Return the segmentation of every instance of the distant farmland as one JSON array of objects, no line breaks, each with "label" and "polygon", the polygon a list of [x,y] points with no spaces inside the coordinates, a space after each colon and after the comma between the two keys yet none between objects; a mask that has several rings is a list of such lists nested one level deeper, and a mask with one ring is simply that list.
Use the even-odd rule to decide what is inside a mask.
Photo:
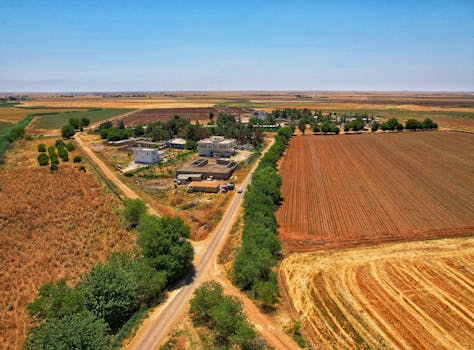
[{"label": "distant farmland", "polygon": [[348,246],[370,243],[474,234],[474,135],[451,132],[404,132],[406,133],[345,136],[299,136],[292,139],[281,164],[283,203],[276,215],[280,226],[279,235],[288,251],[311,250],[337,246]]},{"label": "distant farmland", "polygon": [[249,113],[249,109],[241,108],[219,107],[218,108],[212,107],[200,107],[196,108],[166,108],[146,109],[138,111],[127,116],[123,119],[125,126],[131,126],[139,124],[147,124],[160,121],[161,122],[165,122],[172,119],[175,115],[179,115],[180,117],[194,121],[205,121],[209,120],[209,113],[212,112],[216,119],[219,113],[227,113],[237,115]]},{"label": "distant farmland", "polygon": [[315,348],[366,349],[470,349],[474,343],[473,323],[474,313],[473,274],[474,238],[453,238],[438,240],[389,244],[371,247],[292,254],[282,262],[281,271],[296,314],[298,314],[307,338]]},{"label": "distant farmland", "polygon": [[51,114],[39,116],[39,120],[35,122],[34,127],[40,129],[59,129],[71,118],[77,118],[79,119],[84,117],[89,118],[91,123],[93,123],[111,118],[112,117],[121,115],[131,111],[131,109],[119,108],[106,108],[102,109],[91,109],[87,111],[77,112],[70,112],[55,114]]}]

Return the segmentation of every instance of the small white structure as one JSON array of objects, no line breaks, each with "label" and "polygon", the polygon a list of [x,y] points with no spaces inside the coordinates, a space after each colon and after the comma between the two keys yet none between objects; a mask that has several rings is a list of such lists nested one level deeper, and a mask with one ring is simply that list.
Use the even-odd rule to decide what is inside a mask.
[{"label": "small white structure", "polygon": [[144,148],[134,147],[133,149],[134,155],[134,159],[135,163],[140,163],[149,164],[156,163],[162,159],[164,155],[164,152],[159,150],[155,148]]},{"label": "small white structure", "polygon": [[226,139],[221,136],[215,136],[198,141],[198,152],[200,156],[207,156],[230,157],[235,154],[236,143],[236,139]]},{"label": "small white structure", "polygon": [[265,120],[267,117],[267,113],[265,111],[261,110],[254,110],[256,111],[252,111],[251,116],[252,117],[256,118],[260,120]]}]

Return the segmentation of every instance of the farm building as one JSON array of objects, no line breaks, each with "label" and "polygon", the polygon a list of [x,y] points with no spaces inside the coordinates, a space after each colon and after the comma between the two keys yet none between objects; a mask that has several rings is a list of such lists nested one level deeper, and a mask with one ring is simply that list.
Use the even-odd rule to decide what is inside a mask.
[{"label": "farm building", "polygon": [[251,117],[253,117],[261,120],[265,120],[267,117],[267,113],[265,111],[261,110],[256,110],[251,112]]},{"label": "farm building", "polygon": [[172,139],[165,142],[166,147],[170,148],[179,149],[184,149],[187,141],[181,138],[174,138],[176,139]]},{"label": "farm building", "polygon": [[164,155],[164,152],[159,150],[155,148],[143,148],[135,147],[133,148],[134,156],[134,161],[137,163],[152,164],[162,160]]},{"label": "farm building", "polygon": [[198,151],[200,156],[207,156],[230,157],[235,154],[236,144],[236,139],[226,139],[221,136],[215,136],[198,141]]},{"label": "farm building", "polygon": [[192,181],[188,186],[187,191],[190,192],[200,192],[215,193],[219,192],[220,188],[220,184],[218,182],[212,181]]},{"label": "farm building", "polygon": [[233,161],[227,160],[218,159],[211,163],[207,159],[199,158],[193,162],[184,165],[176,170],[176,176],[183,174],[198,174],[205,178],[211,177],[215,179],[229,179],[237,167],[239,163]]},{"label": "farm building", "polygon": [[202,174],[198,173],[199,174],[181,174],[177,175],[176,179],[178,184],[185,184],[192,181],[201,181],[202,179]]}]

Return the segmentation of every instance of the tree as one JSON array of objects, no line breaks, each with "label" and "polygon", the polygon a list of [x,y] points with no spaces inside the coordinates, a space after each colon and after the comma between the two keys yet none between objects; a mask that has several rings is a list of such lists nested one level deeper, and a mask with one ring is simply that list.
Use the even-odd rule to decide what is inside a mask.
[{"label": "tree", "polygon": [[386,131],[390,129],[389,128],[388,124],[384,122],[384,124],[383,122],[380,126],[380,128],[382,131]]},{"label": "tree", "polygon": [[54,284],[49,283],[42,286],[39,290],[38,295],[32,303],[28,304],[27,309],[30,316],[37,320],[46,320],[55,318],[57,319],[83,311],[85,308],[84,296],[80,291],[69,287],[63,278]]},{"label": "tree", "polygon": [[415,119],[408,119],[405,124],[405,128],[411,130],[413,130],[422,129],[423,127],[422,123]]},{"label": "tree", "polygon": [[185,275],[191,269],[194,252],[190,243],[183,238],[189,238],[190,229],[180,218],[162,217],[158,217],[147,215],[143,215],[140,220],[138,227],[139,231],[137,243],[138,243],[138,253],[152,267],[159,271],[166,271],[169,282],[174,282]]},{"label": "tree", "polygon": [[306,123],[305,120],[301,119],[300,119],[298,123],[298,127],[303,134],[305,134],[306,127]]},{"label": "tree", "polygon": [[147,210],[145,202],[139,199],[123,199],[124,207],[122,215],[126,222],[129,228],[132,228],[137,226],[139,222],[140,217],[145,214]]},{"label": "tree", "polygon": [[374,122],[373,121],[372,126],[371,128],[372,132],[376,132],[379,128],[380,127],[380,123],[378,122]]},{"label": "tree", "polygon": [[58,349],[62,350],[71,349],[91,349],[100,350],[111,349],[110,343],[109,328],[103,320],[95,318],[93,314],[87,311],[84,311],[79,313],[68,315],[62,318],[57,319],[55,318],[49,319],[44,323],[39,326],[32,329],[29,334],[25,344],[25,350],[43,350]]},{"label": "tree", "polygon": [[44,153],[42,153],[38,155],[37,159],[40,166],[47,166],[49,163],[49,157]]},{"label": "tree", "polygon": [[423,121],[422,126],[425,129],[435,129],[439,126],[435,123],[434,123],[432,119],[428,118],[427,118]]},{"label": "tree", "polygon": [[314,124],[312,127],[313,134],[314,133],[320,133],[321,129],[320,128],[317,124]]},{"label": "tree", "polygon": [[214,116],[214,114],[211,110],[211,112],[209,112],[209,119],[212,120],[213,120]]},{"label": "tree", "polygon": [[82,158],[79,156],[75,156],[73,159],[73,163],[78,163],[82,161]]},{"label": "tree", "polygon": [[321,126],[321,130],[323,133],[327,133],[331,131],[330,123],[328,121],[324,121]]},{"label": "tree", "polygon": [[61,128],[61,134],[63,138],[68,139],[74,136],[75,132],[76,132],[74,127],[68,123]]},{"label": "tree", "polygon": [[81,125],[81,121],[77,118],[70,118],[68,122],[69,124],[70,125],[76,130],[80,129]]},{"label": "tree", "polygon": [[219,303],[220,299],[222,298],[223,290],[222,286],[218,282],[212,281],[207,281],[202,284],[199,288],[195,290],[193,299],[190,302],[190,314],[194,324],[199,326],[202,325],[209,327],[212,325],[211,322],[212,320],[210,315],[210,311],[212,307]]},{"label": "tree", "polygon": [[38,144],[37,148],[38,152],[46,152],[46,148],[45,144],[44,144],[40,143],[42,144]]},{"label": "tree", "polygon": [[399,124],[398,119],[394,118],[390,118],[392,119],[389,119],[386,123],[388,127],[388,130],[395,130]]},{"label": "tree", "polygon": [[70,152],[74,151],[75,148],[73,143],[71,142],[70,142],[65,145],[67,150]]},{"label": "tree", "polygon": [[400,123],[396,126],[396,130],[399,131],[403,131],[404,130],[404,126]]},{"label": "tree", "polygon": [[89,126],[90,122],[90,119],[86,117],[82,117],[80,121],[81,122],[81,126],[85,127]]},{"label": "tree", "polygon": [[79,288],[83,289],[86,307],[98,318],[103,318],[114,331],[120,328],[133,314],[140,307],[140,294],[139,285],[134,275],[134,271],[130,266],[130,258],[123,254],[113,254],[105,264],[96,264],[80,283]]},{"label": "tree", "polygon": [[188,150],[195,150],[197,146],[196,141],[192,140],[187,140],[185,145],[185,149]]}]

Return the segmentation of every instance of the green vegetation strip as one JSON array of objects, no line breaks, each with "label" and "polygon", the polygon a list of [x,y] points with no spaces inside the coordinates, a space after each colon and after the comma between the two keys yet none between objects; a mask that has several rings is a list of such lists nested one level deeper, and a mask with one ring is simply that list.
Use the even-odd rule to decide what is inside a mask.
[{"label": "green vegetation strip", "polygon": [[28,115],[22,120],[18,123],[6,129],[6,130],[0,137],[0,165],[4,160],[4,156],[6,152],[16,140],[24,136],[25,134],[25,127],[30,123],[34,116],[33,114]]},{"label": "green vegetation strip", "polygon": [[79,119],[84,118],[88,118],[92,124],[93,123],[126,113],[133,110],[129,109],[119,108],[107,108],[103,109],[97,108],[99,109],[90,109],[86,111],[76,111],[60,113],[48,113],[41,116],[40,119],[36,125],[37,128],[42,129],[58,129],[71,118],[75,118]]},{"label": "green vegetation strip", "polygon": [[276,301],[278,294],[277,277],[273,268],[281,257],[281,243],[276,236],[278,227],[275,214],[280,201],[280,193],[281,179],[276,170],[277,162],[284,152],[293,132],[293,128],[285,127],[279,130],[272,146],[262,158],[258,167],[252,177],[252,181],[245,196],[243,217],[244,225],[242,236],[242,245],[235,259],[232,271],[232,280],[234,284],[254,298],[260,301],[264,308],[271,308]]}]

